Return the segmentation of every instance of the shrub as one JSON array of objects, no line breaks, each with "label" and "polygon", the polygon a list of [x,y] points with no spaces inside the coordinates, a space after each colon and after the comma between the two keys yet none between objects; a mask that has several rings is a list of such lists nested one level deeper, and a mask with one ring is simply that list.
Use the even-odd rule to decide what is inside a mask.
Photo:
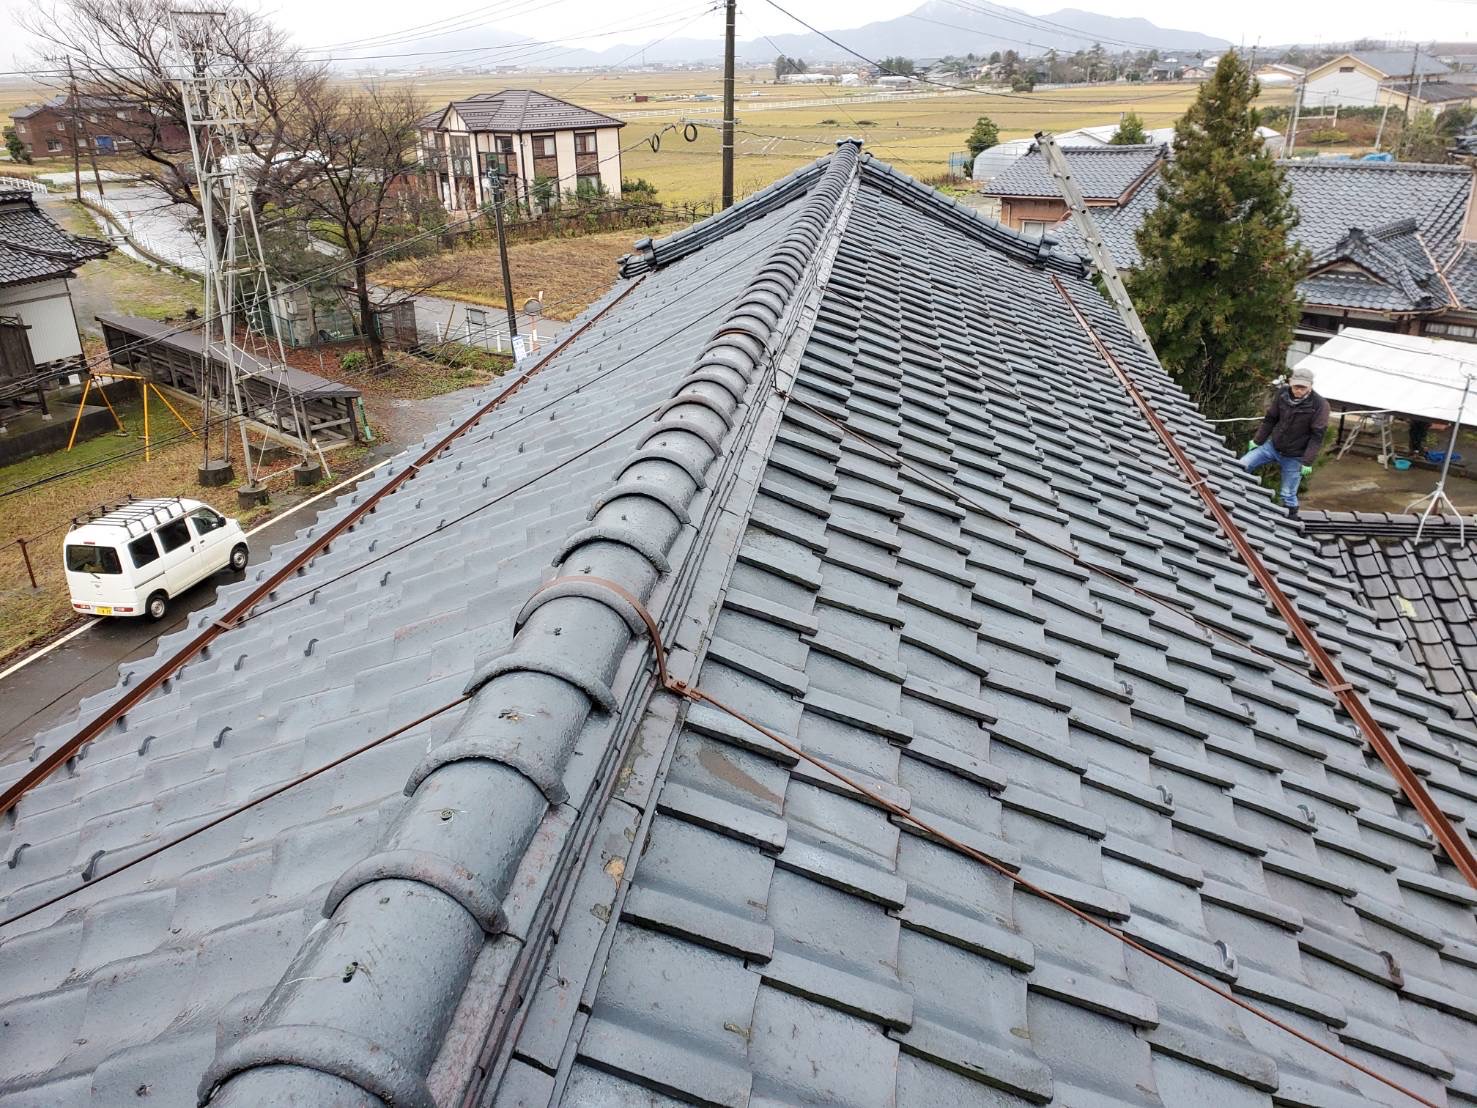
[{"label": "shrub", "polygon": [[340,368],[347,372],[356,372],[362,370],[368,361],[364,353],[357,351],[352,351],[344,354],[340,357]]},{"label": "shrub", "polygon": [[1314,145],[1328,145],[1345,141],[1347,136],[1340,129],[1326,128],[1311,131],[1299,136],[1299,141]]}]

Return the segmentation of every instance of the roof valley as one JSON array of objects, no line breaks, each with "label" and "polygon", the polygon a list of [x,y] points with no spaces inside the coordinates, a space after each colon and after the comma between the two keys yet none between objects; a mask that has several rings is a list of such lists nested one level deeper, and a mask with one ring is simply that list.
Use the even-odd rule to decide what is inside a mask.
[{"label": "roof valley", "polygon": [[[510,651],[483,666],[467,687],[474,698],[446,744],[433,749],[411,778],[409,800],[374,853],[344,874],[329,895],[325,916],[265,1005],[254,1029],[219,1053],[200,1086],[219,1105],[255,1104],[298,1095],[328,1098],[347,1081],[392,1103],[433,1104],[428,1082],[457,1004],[487,942],[500,947],[509,974],[525,949],[512,911],[521,903],[512,890],[521,862],[549,827],[600,816],[570,806],[564,776],[585,731],[641,717],[620,700],[645,695],[647,682],[622,661],[638,638],[636,619],[612,594],[575,581],[538,591],[523,609]],[[669,572],[668,557],[687,525],[687,509],[704,495],[743,405],[751,404],[782,320],[814,264],[840,197],[855,177],[859,145],[843,142],[788,231],[728,315],[611,489],[596,504],[591,526],[566,542],[558,576],[593,576],[615,581],[639,598],[650,598]],[[388,950],[421,953],[396,965],[374,962],[380,1003],[349,1008],[340,997],[344,966]],[[487,819],[444,818],[446,812],[487,813]],[[467,1056],[460,1083],[471,1080],[473,1057]]]}]

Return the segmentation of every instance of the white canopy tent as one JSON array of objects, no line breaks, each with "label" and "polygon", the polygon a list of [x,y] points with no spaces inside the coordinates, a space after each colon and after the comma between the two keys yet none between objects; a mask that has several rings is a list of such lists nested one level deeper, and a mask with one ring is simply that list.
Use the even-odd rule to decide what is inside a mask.
[{"label": "white canopy tent", "polygon": [[1435,338],[1348,327],[1300,361],[1295,368],[1312,370],[1315,390],[1330,402],[1451,423],[1451,431],[1437,486],[1429,495],[1411,503],[1407,511],[1425,502],[1421,525],[1440,506],[1450,507],[1452,514],[1461,516],[1444,490],[1461,424],[1477,425],[1477,392],[1472,381],[1477,372],[1477,345]]},{"label": "white canopy tent", "polygon": [[1301,360],[1296,367],[1314,372],[1316,391],[1330,401],[1435,420],[1477,424],[1477,390],[1466,386],[1477,371],[1477,345],[1443,339],[1353,328],[1347,328]]}]

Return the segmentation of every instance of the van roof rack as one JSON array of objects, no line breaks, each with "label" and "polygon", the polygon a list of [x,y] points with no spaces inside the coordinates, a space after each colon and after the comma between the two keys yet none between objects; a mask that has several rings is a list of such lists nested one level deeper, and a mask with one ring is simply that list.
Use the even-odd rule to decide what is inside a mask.
[{"label": "van roof rack", "polygon": [[131,495],[127,501],[112,508],[105,504],[84,516],[74,517],[73,522],[76,526],[92,525],[123,528],[130,537],[141,536],[156,527],[184,514],[185,509],[181,498],[177,496],[134,500]]}]

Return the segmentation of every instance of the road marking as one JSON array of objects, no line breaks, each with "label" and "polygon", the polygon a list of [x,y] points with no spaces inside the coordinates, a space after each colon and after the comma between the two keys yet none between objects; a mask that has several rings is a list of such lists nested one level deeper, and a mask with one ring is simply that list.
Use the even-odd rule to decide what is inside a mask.
[{"label": "road marking", "polygon": [[[336,485],[296,504],[245,533],[249,537],[266,528],[362,479],[400,457],[406,452],[402,451],[342,481]],[[0,682],[80,635],[92,629],[99,621],[95,619],[81,625],[65,635],[13,664],[0,673]]]}]

